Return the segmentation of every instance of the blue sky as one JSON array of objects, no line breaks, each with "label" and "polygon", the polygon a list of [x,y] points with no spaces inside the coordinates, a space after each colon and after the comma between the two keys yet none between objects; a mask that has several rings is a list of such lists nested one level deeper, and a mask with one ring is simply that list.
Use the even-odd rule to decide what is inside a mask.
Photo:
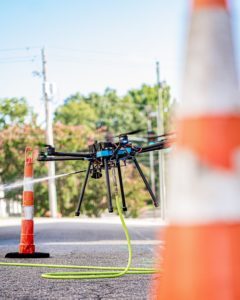
[{"label": "blue sky", "polygon": [[[94,91],[103,92],[106,87],[112,87],[122,94],[131,88],[137,88],[143,83],[153,84],[156,80],[155,67],[155,61],[159,60],[161,68],[161,79],[166,81],[171,85],[173,96],[179,98],[181,82],[181,72],[183,64],[185,41],[189,9],[188,0],[123,0],[119,1],[103,0],[9,0],[0,2],[0,26],[1,30],[0,39],[0,97],[26,97],[33,107],[43,116],[43,103],[41,99],[41,79],[31,75],[33,71],[41,71],[40,48],[46,46],[47,59],[48,81],[56,83],[57,91],[54,102],[55,106],[63,102],[66,97],[78,91],[85,94]],[[240,1],[232,1],[232,9],[234,32],[238,54],[240,25],[238,20],[240,13]]]}]

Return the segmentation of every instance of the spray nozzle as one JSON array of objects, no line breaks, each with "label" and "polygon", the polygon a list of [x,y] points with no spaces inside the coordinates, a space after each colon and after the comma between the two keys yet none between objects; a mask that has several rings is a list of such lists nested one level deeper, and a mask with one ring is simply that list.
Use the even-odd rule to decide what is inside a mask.
[{"label": "spray nozzle", "polygon": [[45,150],[40,152],[38,156],[38,161],[42,161],[46,160],[48,156],[50,156],[54,155],[55,152],[55,148],[54,147],[50,145],[45,144],[43,145],[45,148]]},{"label": "spray nozzle", "polygon": [[52,156],[50,155],[54,155],[55,151],[55,148],[53,146],[49,145],[44,145],[46,149],[46,154]]}]

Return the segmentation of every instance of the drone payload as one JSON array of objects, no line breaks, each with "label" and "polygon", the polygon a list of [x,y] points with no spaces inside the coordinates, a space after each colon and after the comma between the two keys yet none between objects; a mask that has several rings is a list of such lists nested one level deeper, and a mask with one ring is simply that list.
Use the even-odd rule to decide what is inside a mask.
[{"label": "drone payload", "polygon": [[90,174],[93,179],[98,179],[102,177],[102,173],[103,169],[105,172],[108,200],[108,211],[113,213],[112,197],[109,172],[110,169],[117,169],[122,202],[122,207],[123,211],[127,211],[121,169],[121,161],[125,166],[127,161],[133,161],[151,197],[153,203],[156,208],[160,205],[154,194],[138,162],[136,157],[142,153],[164,149],[169,147],[170,138],[171,134],[163,135],[161,141],[153,143],[149,145],[141,147],[132,144],[132,142],[128,140],[128,135],[135,134],[142,130],[136,130],[134,131],[125,133],[118,135],[118,142],[114,143],[110,142],[99,142],[95,141],[92,145],[89,146],[89,152],[57,152],[53,146],[49,145],[45,145],[45,151],[41,152],[38,157],[38,161],[59,161],[82,160],[88,161],[88,166],[79,198],[78,206],[75,215],[79,217],[84,194]]}]

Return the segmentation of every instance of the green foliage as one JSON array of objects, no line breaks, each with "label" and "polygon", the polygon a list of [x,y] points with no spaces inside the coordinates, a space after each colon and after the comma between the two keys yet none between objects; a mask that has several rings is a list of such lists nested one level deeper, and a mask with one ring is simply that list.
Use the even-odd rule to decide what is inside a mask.
[{"label": "green foliage", "polygon": [[19,98],[21,99],[15,98],[3,98],[5,99],[1,99],[0,110],[0,129],[6,128],[10,125],[22,125],[26,121],[28,116],[31,118],[33,117],[33,113],[32,112],[28,106],[25,98]]},{"label": "green foliage", "polygon": [[[44,137],[44,133],[41,129],[37,128],[27,125],[21,127],[14,125],[15,126],[10,126],[0,132],[0,176],[2,183],[12,183],[18,180],[23,180],[24,162],[25,148],[28,144],[35,149],[39,143],[39,141],[43,141]],[[42,215],[48,208],[48,204],[47,187],[43,185],[35,185],[35,207],[37,214]],[[22,197],[22,188],[11,190],[6,192],[5,197],[8,199],[12,199],[21,201]],[[35,177],[39,178],[44,176],[48,173],[45,165],[39,165],[35,170]]]},{"label": "green foliage", "polygon": [[64,105],[60,106],[57,110],[55,114],[55,122],[59,121],[63,124],[72,125],[85,125],[89,127],[90,128],[94,128],[95,123],[97,120],[97,116],[95,112],[95,111],[90,104],[83,100],[81,96],[77,93],[76,95],[66,100]]},{"label": "green foliage", "polygon": [[[100,120],[104,122],[110,131],[111,131],[115,134],[139,128],[147,128],[147,121],[148,111],[157,111],[158,101],[158,90],[157,86],[149,86],[144,84],[140,89],[133,89],[128,91],[127,94],[121,97],[117,95],[116,91],[111,89],[106,89],[102,95],[94,93],[91,93],[87,96],[83,96],[78,93],[67,99],[63,105],[58,108],[55,114],[55,122],[59,121],[64,124],[69,125],[86,125],[92,129],[94,129],[96,122]],[[163,101],[163,105],[165,121],[165,128],[168,128],[171,104],[170,91],[170,87],[166,86],[161,90]],[[156,118],[153,121],[153,126],[156,130]]]}]

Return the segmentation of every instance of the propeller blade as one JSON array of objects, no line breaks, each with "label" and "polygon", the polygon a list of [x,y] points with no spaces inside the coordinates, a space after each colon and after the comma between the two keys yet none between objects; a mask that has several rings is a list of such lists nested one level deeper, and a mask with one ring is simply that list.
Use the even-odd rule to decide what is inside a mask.
[{"label": "propeller blade", "polygon": [[170,133],[166,133],[159,135],[152,135],[144,136],[144,138],[151,138],[156,139],[160,137],[165,137],[170,136],[175,134],[175,132],[168,132]]},{"label": "propeller blade", "polygon": [[123,136],[136,134],[141,132],[144,130],[142,129],[138,129],[136,130],[124,133],[122,133],[118,135],[114,136],[115,137],[119,137]]}]

